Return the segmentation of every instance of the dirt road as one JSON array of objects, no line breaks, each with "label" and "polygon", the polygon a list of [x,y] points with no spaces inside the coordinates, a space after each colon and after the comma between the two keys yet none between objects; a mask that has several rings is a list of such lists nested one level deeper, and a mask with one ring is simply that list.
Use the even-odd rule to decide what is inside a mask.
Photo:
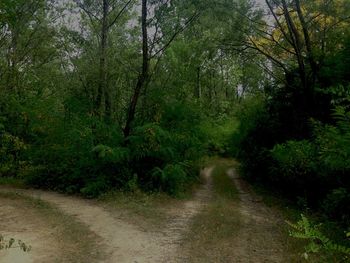
[{"label": "dirt road", "polygon": [[[206,205],[210,200],[212,193],[211,175],[213,168],[206,168],[201,172],[206,181],[197,191],[192,199],[182,203],[180,207],[176,207],[170,210],[168,222],[164,228],[156,231],[143,228],[111,213],[96,202],[50,192],[34,190],[24,190],[4,188],[0,188],[0,193],[20,193],[24,197],[29,197],[33,200],[41,200],[55,207],[64,214],[68,215],[71,220],[86,227],[86,241],[94,246],[100,252],[98,257],[92,258],[90,262],[122,263],[165,262],[182,262],[180,247],[183,236],[189,232],[193,219]],[[31,252],[27,254],[13,250],[0,252],[0,263],[10,263],[15,262],[22,263],[79,262],[73,259],[69,260],[69,255],[66,260],[61,258],[62,253],[66,254],[73,251],[65,251],[64,246],[59,246],[57,234],[38,212],[21,209],[20,200],[12,200],[2,197],[0,201],[1,208],[0,213],[1,218],[0,231],[7,236],[23,240],[29,243],[33,248]],[[243,227],[235,234],[237,243],[232,245],[232,252],[237,260],[232,262],[282,262],[283,247],[280,243],[279,234],[275,230],[275,224],[280,223],[268,211],[266,207],[244,187],[239,178],[235,176],[234,170],[229,170],[228,175],[232,178],[241,196],[240,211],[244,218]],[[69,225],[61,226],[56,228],[65,227],[69,229]],[[79,245],[74,247],[79,250]],[[83,263],[87,259],[81,259]]]},{"label": "dirt road", "polygon": [[237,236],[233,253],[235,253],[237,263],[242,262],[266,262],[270,263],[285,262],[285,245],[283,241],[283,235],[280,231],[280,226],[285,224],[283,220],[274,214],[276,213],[262,203],[262,198],[256,195],[249,185],[239,177],[234,168],[227,170],[228,175],[233,181],[235,186],[238,191],[240,200],[240,212],[242,216],[242,222]]},{"label": "dirt road", "polygon": [[[86,200],[50,192],[35,190],[19,190],[2,188],[0,192],[16,192],[22,195],[41,200],[55,206],[64,213],[68,214],[75,220],[86,225],[91,232],[100,238],[100,247],[102,247],[104,255],[99,262],[115,263],[156,262],[169,262],[176,259],[176,255],[172,254],[181,241],[182,234],[187,230],[191,220],[196,213],[199,213],[204,202],[210,194],[210,174],[212,169],[208,168],[203,170],[203,175],[207,179],[205,184],[199,189],[192,200],[184,202],[182,206],[172,210],[169,214],[169,222],[164,230],[160,230],[156,232],[148,232],[137,226],[129,223],[124,220],[119,220],[118,216],[112,215],[107,211],[96,203]],[[0,200],[1,204],[1,214],[3,219],[7,215],[12,215],[8,220],[15,226],[11,226],[12,232],[7,230],[5,235],[28,241],[33,248],[31,252],[25,255],[21,252],[7,251],[0,252],[0,263],[11,263],[16,254],[18,258],[16,262],[33,262],[37,263],[42,262],[56,262],[55,257],[59,257],[57,253],[51,255],[51,261],[44,256],[48,254],[49,244],[56,244],[45,235],[42,236],[39,234],[47,232],[50,237],[50,231],[44,231],[48,226],[44,224],[35,224],[37,215],[30,215],[24,216],[14,208],[4,205],[8,201]],[[17,220],[22,218],[23,224],[31,222],[30,229],[32,229],[29,233],[24,229],[20,228],[16,230]],[[7,229],[6,225],[3,225],[1,229]]]}]

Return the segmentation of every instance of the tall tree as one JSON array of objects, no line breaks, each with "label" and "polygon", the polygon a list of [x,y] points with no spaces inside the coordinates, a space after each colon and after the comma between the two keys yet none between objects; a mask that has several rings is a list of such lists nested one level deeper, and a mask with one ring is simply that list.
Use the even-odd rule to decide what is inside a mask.
[{"label": "tall tree", "polygon": [[148,36],[147,19],[148,9],[147,0],[142,0],[141,22],[142,32],[142,69],[139,75],[136,86],[133,93],[128,111],[127,116],[126,123],[124,129],[124,135],[126,139],[130,134],[131,129],[131,125],[135,117],[136,108],[142,89],[145,88],[148,83],[149,77],[149,49]]},{"label": "tall tree", "polygon": [[[113,103],[108,78],[108,49],[109,45],[108,42],[110,29],[117,23],[119,18],[127,11],[128,7],[131,7],[132,0],[122,1],[100,0],[103,2],[95,2],[88,0],[76,0],[76,2],[81,9],[86,13],[90,21],[93,30],[98,38],[99,48],[99,61],[98,80],[96,93],[94,96],[94,107],[93,111],[94,115],[107,120],[110,120],[112,115],[112,105]],[[99,7],[101,10],[97,11]],[[97,30],[95,31],[96,26]]]}]

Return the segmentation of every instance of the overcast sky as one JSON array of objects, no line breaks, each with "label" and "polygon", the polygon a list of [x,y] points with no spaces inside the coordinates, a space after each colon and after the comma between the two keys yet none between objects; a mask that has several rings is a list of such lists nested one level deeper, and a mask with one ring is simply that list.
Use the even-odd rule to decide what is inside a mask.
[{"label": "overcast sky", "polygon": [[[79,30],[79,14],[68,10],[67,9],[64,13],[63,23],[67,25],[69,25],[70,28],[77,30]],[[265,0],[252,0],[256,5],[258,8],[262,8],[266,10],[267,8]],[[56,4],[58,4],[58,6],[61,6],[67,3],[71,3],[75,0],[56,0]],[[250,0],[246,0],[248,1]]]}]

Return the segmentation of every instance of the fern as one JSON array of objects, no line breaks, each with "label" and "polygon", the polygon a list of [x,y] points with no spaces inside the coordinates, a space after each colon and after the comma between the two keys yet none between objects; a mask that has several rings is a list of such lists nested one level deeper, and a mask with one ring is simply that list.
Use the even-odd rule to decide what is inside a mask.
[{"label": "fern", "polygon": [[292,237],[309,241],[309,242],[305,247],[305,251],[302,256],[306,259],[308,259],[310,254],[332,254],[339,257],[343,260],[346,261],[350,259],[350,247],[342,246],[344,245],[337,244],[324,235],[319,229],[319,225],[314,225],[302,214],[300,220],[295,224],[287,221],[287,223],[291,228],[290,233],[291,238]]},{"label": "fern", "polygon": [[103,160],[112,162],[113,163],[119,163],[129,159],[130,153],[129,149],[122,147],[114,147],[114,148],[104,145],[96,145],[92,150],[92,152],[96,153],[99,158]]},{"label": "fern", "polygon": [[158,167],[154,168],[152,172],[152,176],[154,180],[158,182],[160,189],[161,190],[165,191],[173,195],[179,194],[179,193],[183,192],[184,184],[186,180],[187,174],[185,170],[185,168],[183,164],[179,163],[180,164],[168,164],[162,169]]}]

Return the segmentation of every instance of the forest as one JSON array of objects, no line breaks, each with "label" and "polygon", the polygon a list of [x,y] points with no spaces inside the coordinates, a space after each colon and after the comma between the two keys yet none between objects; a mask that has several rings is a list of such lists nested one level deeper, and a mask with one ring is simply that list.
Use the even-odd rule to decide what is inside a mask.
[{"label": "forest", "polygon": [[[303,245],[305,261],[312,254],[321,254],[325,262],[348,262],[350,256],[350,0],[344,0],[50,0],[0,0],[0,184],[51,191],[96,200],[112,192],[151,196],[158,194],[176,200],[187,198],[201,183],[200,170],[208,166],[208,160],[234,159],[234,165],[243,179],[265,198],[274,198],[294,208],[298,217],[292,219],[290,236],[311,242]],[[227,260],[222,262],[264,262]]]}]

